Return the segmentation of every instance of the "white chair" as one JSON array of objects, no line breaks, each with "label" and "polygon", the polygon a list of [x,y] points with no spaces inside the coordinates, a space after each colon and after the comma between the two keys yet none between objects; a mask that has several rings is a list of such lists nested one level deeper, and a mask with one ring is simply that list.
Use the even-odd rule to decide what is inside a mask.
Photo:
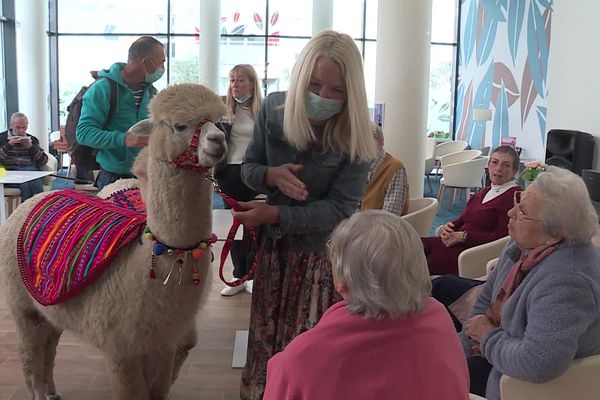
[{"label": "white chair", "polygon": [[500,381],[500,391],[502,400],[563,400],[567,399],[586,400],[596,400],[600,398],[600,359],[600,354],[579,359],[574,361],[572,365],[560,376],[550,381],[540,384],[534,383],[503,375]]},{"label": "white chair", "polygon": [[474,159],[448,165],[444,168],[443,177],[440,181],[440,189],[438,195],[438,200],[441,206],[445,192],[446,186],[454,189],[453,194],[449,199],[449,209],[450,209],[456,196],[456,189],[463,189],[467,190],[467,202],[470,196],[470,189],[474,188],[478,189],[482,187],[482,178],[487,161],[485,158],[476,158]]},{"label": "white chair", "polygon": [[468,147],[468,143],[465,141],[458,140],[454,141],[450,141],[438,144],[435,148],[435,157],[439,162],[439,158],[445,155],[456,152],[464,150]]},{"label": "white chair", "polygon": [[408,213],[400,217],[411,224],[418,234],[422,237],[429,236],[429,232],[431,229],[432,223],[438,208],[438,202],[436,198],[414,198],[409,200],[409,206]]},{"label": "white chair", "polygon": [[433,193],[433,188],[431,182],[431,178],[432,171],[436,164],[435,155],[436,142],[434,138],[426,138],[425,153],[425,168],[424,173],[427,179],[429,187],[429,191]]},{"label": "white chair", "polygon": [[458,261],[458,275],[461,277],[474,279],[487,275],[486,266],[489,261],[499,257],[501,251],[508,242],[510,238],[508,235],[504,237],[491,242],[469,248],[464,250],[459,254]]},{"label": "white chair", "polygon": [[472,149],[474,150],[465,150],[459,151],[452,153],[447,154],[443,156],[439,157],[440,166],[443,173],[444,166],[466,161],[479,157],[482,154],[480,150]]}]

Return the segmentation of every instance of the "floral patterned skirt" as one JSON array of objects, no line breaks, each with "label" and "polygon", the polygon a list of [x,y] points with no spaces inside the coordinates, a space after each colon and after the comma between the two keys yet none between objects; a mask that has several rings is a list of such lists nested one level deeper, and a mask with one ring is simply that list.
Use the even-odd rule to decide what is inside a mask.
[{"label": "floral patterned skirt", "polygon": [[246,365],[242,374],[241,389],[241,398],[255,400],[262,399],[266,381],[266,369],[269,358],[283,349],[294,337],[315,326],[322,315],[332,304],[341,299],[336,293],[333,284],[330,261],[325,250],[318,252],[300,252],[291,248],[289,239],[285,238],[275,241],[263,234],[259,247],[261,259],[254,278]]}]

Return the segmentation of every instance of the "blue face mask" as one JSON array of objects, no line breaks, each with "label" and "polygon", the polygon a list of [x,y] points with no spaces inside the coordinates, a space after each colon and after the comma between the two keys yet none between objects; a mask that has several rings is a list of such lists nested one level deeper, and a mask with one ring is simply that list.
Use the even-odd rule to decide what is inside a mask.
[{"label": "blue face mask", "polygon": [[[153,83],[160,79],[163,75],[165,71],[166,70],[162,67],[157,67],[154,73],[150,74],[146,72],[145,77],[145,82],[148,83]],[[150,63],[154,66],[154,64],[150,59]]]},{"label": "blue face mask", "polygon": [[249,100],[251,97],[252,99],[252,94],[253,93],[249,92],[247,94],[239,98],[234,97],[234,99],[238,104],[242,104]]},{"label": "blue face mask", "polygon": [[305,96],[305,104],[309,120],[318,121],[327,120],[340,112],[343,106],[344,102],[343,100],[326,99],[308,90]]}]

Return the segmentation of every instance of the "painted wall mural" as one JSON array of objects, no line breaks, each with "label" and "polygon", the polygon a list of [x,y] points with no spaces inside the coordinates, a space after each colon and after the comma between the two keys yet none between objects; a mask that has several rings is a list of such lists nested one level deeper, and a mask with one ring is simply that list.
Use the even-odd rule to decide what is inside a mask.
[{"label": "painted wall mural", "polygon": [[[460,0],[461,16],[456,117],[457,138],[468,141],[473,148],[499,145],[503,136],[517,137],[517,146],[522,148],[522,158],[533,158],[544,159],[546,132],[547,95],[548,91],[547,76],[553,0]],[[473,109],[492,109],[492,121],[473,121]]]}]

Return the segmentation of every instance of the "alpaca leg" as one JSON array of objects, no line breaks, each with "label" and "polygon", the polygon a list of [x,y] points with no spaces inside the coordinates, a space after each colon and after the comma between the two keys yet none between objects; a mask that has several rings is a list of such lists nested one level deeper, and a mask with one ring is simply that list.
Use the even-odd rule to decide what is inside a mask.
[{"label": "alpaca leg", "polygon": [[173,349],[170,351],[165,351],[158,353],[149,354],[144,356],[144,374],[149,390],[151,400],[166,400],[172,383],[172,370],[175,354],[175,350]]},{"label": "alpaca leg", "polygon": [[48,400],[61,400],[60,395],[56,391],[56,390],[53,378],[53,372],[54,362],[56,354],[56,350],[62,331],[54,328],[53,326],[50,326],[45,349],[45,362],[44,366],[47,383],[47,389],[46,391]]},{"label": "alpaca leg", "polygon": [[111,382],[112,394],[113,400],[150,400],[149,391],[144,377],[142,361],[142,357],[132,358],[112,358],[107,355],[107,366]]},{"label": "alpaca leg", "polygon": [[177,345],[176,349],[174,363],[173,362],[172,384],[176,380],[179,374],[180,370],[188,355],[190,350],[196,345],[197,341],[197,335],[196,328],[193,324],[185,334],[182,339]]},{"label": "alpaca leg", "polygon": [[[30,396],[34,400],[47,400],[46,395],[55,395],[56,393],[52,376],[52,368],[54,360],[54,356],[47,362],[46,358],[48,354],[55,354],[60,334],[44,317],[35,310],[30,309],[15,317],[17,334],[19,339],[18,348],[18,352],[21,359],[24,376]],[[54,400],[60,399],[60,397],[54,397]],[[54,347],[49,349],[47,347]]]}]

